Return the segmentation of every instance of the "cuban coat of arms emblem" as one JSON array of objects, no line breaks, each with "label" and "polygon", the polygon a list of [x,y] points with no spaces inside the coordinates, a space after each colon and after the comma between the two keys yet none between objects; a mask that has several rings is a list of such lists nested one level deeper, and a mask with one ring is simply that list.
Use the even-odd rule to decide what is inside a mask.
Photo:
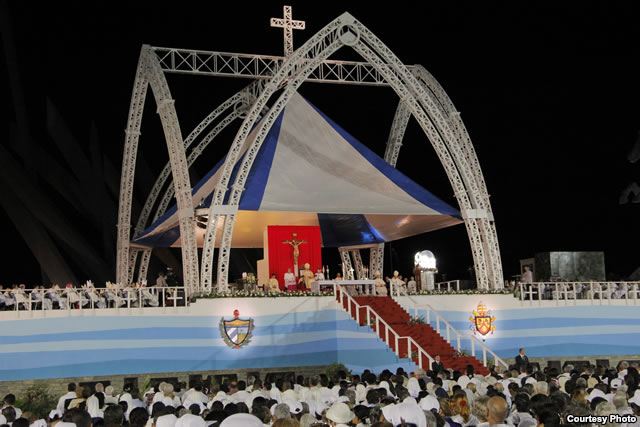
[{"label": "cuban coat of arms emblem", "polygon": [[477,306],[475,310],[472,311],[473,316],[469,318],[469,319],[472,324],[472,329],[475,335],[477,333],[483,336],[487,335],[489,333],[493,334],[496,328],[494,322],[495,324],[496,317],[491,315],[490,311],[481,301]]},{"label": "cuban coat of arms emblem", "polygon": [[221,337],[228,346],[232,348],[237,349],[248,344],[251,339],[254,326],[253,319],[250,318],[241,320],[239,311],[236,309],[233,313],[233,318],[229,320],[221,318],[219,326]]}]

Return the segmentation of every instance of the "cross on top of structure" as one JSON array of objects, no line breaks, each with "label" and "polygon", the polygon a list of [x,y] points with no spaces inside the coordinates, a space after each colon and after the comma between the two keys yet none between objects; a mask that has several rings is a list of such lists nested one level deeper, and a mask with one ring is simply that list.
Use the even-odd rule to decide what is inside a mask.
[{"label": "cross on top of structure", "polygon": [[305,21],[295,20],[292,19],[292,10],[291,6],[283,6],[283,18],[271,18],[270,23],[271,27],[279,28],[283,28],[284,36],[284,55],[288,57],[294,52],[293,44],[293,29],[297,29],[301,30],[305,29]]}]

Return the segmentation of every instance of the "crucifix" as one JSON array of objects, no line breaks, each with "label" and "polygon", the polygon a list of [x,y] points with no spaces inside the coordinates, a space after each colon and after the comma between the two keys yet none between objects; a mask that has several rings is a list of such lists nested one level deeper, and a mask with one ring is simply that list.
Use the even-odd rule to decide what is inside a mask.
[{"label": "crucifix", "polygon": [[292,19],[292,11],[291,6],[283,6],[283,18],[271,18],[270,23],[271,27],[279,28],[283,28],[284,34],[284,55],[287,57],[291,55],[294,51],[293,44],[293,29],[297,29],[301,30],[305,29],[305,21],[295,20]]},{"label": "crucifix", "polygon": [[294,272],[296,278],[299,274],[298,261],[299,253],[300,255],[299,248],[300,245],[307,242],[304,240],[297,240],[297,233],[292,233],[292,238],[289,240],[285,240],[281,243],[290,245],[293,249]]}]

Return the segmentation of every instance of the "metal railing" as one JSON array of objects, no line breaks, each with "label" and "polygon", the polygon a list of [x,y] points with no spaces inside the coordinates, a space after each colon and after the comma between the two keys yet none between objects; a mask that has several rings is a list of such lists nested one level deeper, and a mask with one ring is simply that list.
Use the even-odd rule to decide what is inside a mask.
[{"label": "metal railing", "polygon": [[[430,304],[421,304],[414,300],[411,296],[399,289],[395,289],[395,294],[392,289],[391,296],[400,304],[398,297],[401,296],[408,298],[412,305],[412,309],[414,317],[418,317],[421,309],[425,310],[425,320],[427,324],[431,325],[434,317],[435,329],[442,337],[460,353],[462,349],[462,341],[469,340],[469,347],[472,357],[477,357],[476,352],[476,347],[479,347],[482,353],[482,358],[483,366],[488,367],[488,355],[492,356],[494,360],[494,365],[499,365],[509,370],[509,365],[493,351],[483,342],[471,333],[463,334],[458,331],[436,310]],[[444,335],[442,332],[442,324],[444,324]]]},{"label": "metal railing", "polygon": [[516,297],[524,304],[528,301],[531,306],[537,302],[541,305],[543,301],[555,301],[558,306],[560,303],[577,305],[579,301],[592,304],[598,302],[601,306],[606,300],[609,305],[612,301],[619,300],[624,300],[626,305],[632,304],[637,305],[640,299],[640,282],[592,282],[535,282],[526,284],[522,283],[518,283],[515,289]]},{"label": "metal railing", "polygon": [[35,289],[31,290],[21,289],[0,290],[0,309],[7,311],[30,311],[89,310],[111,308],[138,308],[175,307],[188,305],[183,287],[129,287],[125,288],[73,288],[51,289]]},{"label": "metal railing", "polygon": [[[385,322],[371,306],[358,304],[352,296],[348,294],[342,286],[335,286],[336,298],[341,306],[360,326],[361,322],[361,310],[365,309],[366,325],[373,329],[376,333],[394,352],[399,357],[401,357],[400,346],[401,341],[405,339],[407,346],[407,356],[413,360],[414,350],[417,353],[418,365],[421,369],[427,370],[431,369],[431,364],[435,359],[429,354],[410,336],[402,336],[397,332],[386,322]],[[381,325],[384,326],[384,333],[381,333]]]},{"label": "metal railing", "polygon": [[441,291],[441,287],[442,287],[446,286],[447,290],[447,292],[451,292],[452,286],[456,288],[455,289],[458,293],[460,290],[460,280],[450,280],[452,281],[439,282],[435,283],[435,288],[439,291]]}]

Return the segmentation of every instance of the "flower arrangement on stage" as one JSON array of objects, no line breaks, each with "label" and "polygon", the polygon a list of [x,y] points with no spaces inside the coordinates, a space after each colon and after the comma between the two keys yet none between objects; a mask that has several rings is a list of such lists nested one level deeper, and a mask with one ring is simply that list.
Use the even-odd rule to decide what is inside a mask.
[{"label": "flower arrangement on stage", "polygon": [[282,292],[265,292],[257,290],[236,290],[238,291],[215,292],[199,296],[198,298],[267,298],[290,297],[310,297],[333,296],[333,291],[313,292],[300,291]]},{"label": "flower arrangement on stage", "polygon": [[423,290],[415,292],[408,292],[408,295],[510,295],[514,293],[508,289],[466,289],[461,291],[451,290],[450,291],[444,290]]},{"label": "flower arrangement on stage", "polygon": [[409,320],[408,324],[412,326],[424,324],[426,324],[426,320],[425,320],[424,316],[411,316],[410,320]]}]

